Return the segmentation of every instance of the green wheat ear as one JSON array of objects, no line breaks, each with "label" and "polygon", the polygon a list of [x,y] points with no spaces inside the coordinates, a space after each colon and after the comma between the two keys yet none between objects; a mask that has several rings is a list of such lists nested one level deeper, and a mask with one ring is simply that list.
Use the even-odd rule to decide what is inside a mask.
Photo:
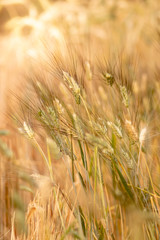
[{"label": "green wheat ear", "polygon": [[115,134],[115,135],[121,139],[123,136],[122,135],[122,131],[121,127],[120,122],[121,121],[117,120],[117,125],[112,122],[109,122],[108,120],[107,124],[113,131]]},{"label": "green wheat ear", "polygon": [[8,158],[12,158],[13,157],[13,153],[6,143],[4,142],[0,139],[0,152],[5,156]]},{"label": "green wheat ear", "polygon": [[76,103],[79,104],[80,104],[80,98],[81,100],[80,95],[80,91],[81,93],[79,85],[77,83],[74,78],[70,76],[67,72],[63,71],[63,78],[65,82],[66,82],[68,86],[72,91],[73,94],[75,98]]},{"label": "green wheat ear", "polygon": [[127,90],[125,86],[120,86],[120,92],[123,100],[123,104],[128,108],[129,106],[129,102]]}]

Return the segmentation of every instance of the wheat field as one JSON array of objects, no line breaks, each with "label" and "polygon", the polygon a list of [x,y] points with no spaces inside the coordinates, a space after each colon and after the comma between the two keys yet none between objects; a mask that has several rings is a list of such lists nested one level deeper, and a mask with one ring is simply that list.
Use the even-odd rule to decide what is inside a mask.
[{"label": "wheat field", "polygon": [[58,239],[125,240],[160,239],[160,96],[160,7],[159,0],[68,0],[64,1],[48,0],[0,0],[0,105],[1,109],[0,120],[0,239],[9,240],[51,240]]}]

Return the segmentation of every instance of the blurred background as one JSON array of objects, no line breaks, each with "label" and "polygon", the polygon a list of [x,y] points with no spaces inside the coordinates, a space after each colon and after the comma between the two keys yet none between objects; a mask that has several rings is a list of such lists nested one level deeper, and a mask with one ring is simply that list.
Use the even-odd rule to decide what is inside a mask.
[{"label": "blurred background", "polygon": [[103,55],[107,56],[125,52],[126,56],[133,56],[137,59],[141,59],[139,65],[135,67],[142,77],[135,82],[134,89],[138,94],[139,89],[143,88],[147,81],[151,83],[152,79],[148,79],[149,73],[159,65],[159,59],[160,50],[159,46],[160,38],[160,4],[159,0],[68,0],[64,1],[48,0],[0,0],[0,107],[1,111],[0,118],[0,221],[0,239],[11,239],[12,229],[12,222],[15,210],[19,213],[18,226],[24,228],[25,214],[28,203],[34,198],[36,190],[36,184],[31,181],[30,174],[35,173],[45,174],[44,167],[39,160],[39,156],[28,142],[22,137],[17,132],[12,121],[9,116],[11,109],[16,111],[17,107],[17,103],[14,97],[15,94],[19,96],[26,94],[26,76],[32,75],[32,69],[42,65],[45,67],[47,61],[46,56],[60,47],[62,52],[66,50],[65,43],[76,48],[82,45],[85,46],[88,58],[92,55]]}]

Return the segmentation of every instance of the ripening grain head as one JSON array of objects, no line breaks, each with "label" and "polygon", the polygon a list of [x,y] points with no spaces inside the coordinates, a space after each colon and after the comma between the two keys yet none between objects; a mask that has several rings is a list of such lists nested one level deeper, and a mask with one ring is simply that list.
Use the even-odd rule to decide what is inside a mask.
[{"label": "ripening grain head", "polygon": [[147,128],[145,126],[141,131],[139,136],[139,140],[141,144],[143,143],[146,137],[147,132]]}]

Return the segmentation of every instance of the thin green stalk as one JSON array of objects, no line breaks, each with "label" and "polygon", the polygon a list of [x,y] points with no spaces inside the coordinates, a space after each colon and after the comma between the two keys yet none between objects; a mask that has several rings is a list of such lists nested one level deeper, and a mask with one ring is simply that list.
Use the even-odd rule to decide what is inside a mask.
[{"label": "thin green stalk", "polygon": [[81,97],[82,101],[85,108],[90,122],[92,126],[92,133],[93,131],[93,127],[90,115],[88,109],[86,105],[86,103],[82,96]]},{"label": "thin green stalk", "polygon": [[94,208],[95,210],[96,197],[97,191],[96,193],[97,189],[97,145],[95,148],[94,161],[95,165],[94,163]]},{"label": "thin green stalk", "polygon": [[[49,162],[45,155],[42,149],[34,137],[33,139],[33,143],[34,145],[40,153],[43,158],[45,161],[49,170],[51,179],[53,183],[53,174],[51,164],[51,158],[49,157]],[[56,200],[59,214],[61,220],[62,226],[65,232],[65,227],[63,219],[60,208],[57,195],[54,188],[53,187],[54,195],[54,196]],[[49,156],[50,156],[49,152],[48,151]]]},{"label": "thin green stalk", "polygon": [[51,160],[51,156],[49,146],[47,143],[47,148],[48,158],[49,168],[51,180],[53,181],[53,173]]},{"label": "thin green stalk", "polygon": [[108,230],[107,216],[106,211],[105,200],[103,186],[102,179],[102,175],[101,171],[99,157],[97,152],[97,161],[98,171],[100,182],[100,187],[101,195],[102,205],[104,213],[104,215],[106,223],[106,227]]}]

